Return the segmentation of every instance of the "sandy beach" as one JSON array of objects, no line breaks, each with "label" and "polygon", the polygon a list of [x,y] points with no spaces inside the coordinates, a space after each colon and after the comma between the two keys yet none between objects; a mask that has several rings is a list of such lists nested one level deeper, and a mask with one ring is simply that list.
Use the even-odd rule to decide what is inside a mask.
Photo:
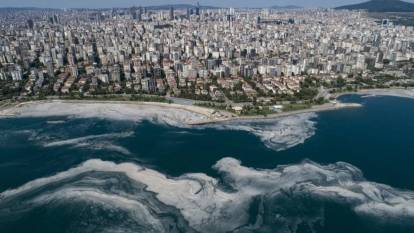
[{"label": "sandy beach", "polygon": [[145,118],[152,118],[156,117],[165,119],[166,121],[171,120],[190,125],[200,125],[239,120],[256,120],[269,119],[307,113],[335,110],[339,109],[361,107],[361,104],[347,103],[329,103],[322,105],[314,106],[308,109],[271,114],[264,116],[241,116],[222,110],[219,111],[212,109],[197,106],[174,104],[150,102],[114,101],[69,100],[48,100],[46,101],[34,101],[21,103],[0,108],[0,117],[32,117],[72,115],[86,117],[101,117],[134,120],[141,120]]},{"label": "sandy beach", "polygon": [[[331,102],[321,105],[316,105],[311,108],[301,110],[277,113],[264,116],[263,115],[249,116],[239,116],[233,113],[222,110],[218,110],[192,105],[186,105],[171,103],[120,101],[79,100],[78,100],[47,100],[43,101],[35,101],[19,103],[15,104],[11,103],[7,103],[0,105],[0,117],[37,116],[76,115],[81,115],[85,117],[107,117],[120,119],[139,120],[146,118],[157,117],[162,118],[168,122],[170,120],[189,125],[201,125],[232,121],[245,120],[256,120],[271,119],[307,113],[314,113],[342,109],[362,107],[362,104],[352,103]],[[341,96],[353,94],[362,95],[367,97],[376,96],[392,96],[406,98],[414,98],[414,89],[391,88],[389,89],[362,89],[355,92],[346,92],[335,94],[336,99]]]},{"label": "sandy beach", "polygon": [[221,115],[217,116],[217,112],[211,109],[194,106],[181,105],[164,103],[146,102],[120,101],[68,100],[47,100],[43,101],[37,101],[25,102],[12,105],[8,105],[0,108],[0,117],[36,117],[59,116],[73,116],[86,118],[91,117],[115,119],[125,120],[140,121],[144,119],[160,118],[166,121],[173,120],[185,124],[190,124],[194,121],[212,119],[225,117]]}]

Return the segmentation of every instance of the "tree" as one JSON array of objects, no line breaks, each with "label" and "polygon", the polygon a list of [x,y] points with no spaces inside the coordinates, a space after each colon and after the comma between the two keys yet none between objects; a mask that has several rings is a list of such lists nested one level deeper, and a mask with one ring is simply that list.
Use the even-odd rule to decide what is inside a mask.
[{"label": "tree", "polygon": [[341,88],[345,86],[346,84],[346,80],[341,77],[337,78],[336,82],[336,86],[337,88]]}]

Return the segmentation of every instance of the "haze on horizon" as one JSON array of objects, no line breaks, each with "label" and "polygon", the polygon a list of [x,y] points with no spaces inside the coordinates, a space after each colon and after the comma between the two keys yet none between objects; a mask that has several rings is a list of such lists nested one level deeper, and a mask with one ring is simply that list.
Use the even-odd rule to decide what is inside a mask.
[{"label": "haze on horizon", "polygon": [[[0,7],[28,7],[51,8],[102,8],[121,7],[142,6],[150,6],[168,4],[196,4],[198,0],[0,0]],[[221,7],[268,7],[276,5],[282,6],[289,5],[295,5],[305,7],[332,7],[363,2],[368,0],[276,0],[272,1],[266,0],[210,0],[199,0],[198,2],[202,5],[216,6]],[[414,3],[414,0],[405,0],[405,1]]]}]

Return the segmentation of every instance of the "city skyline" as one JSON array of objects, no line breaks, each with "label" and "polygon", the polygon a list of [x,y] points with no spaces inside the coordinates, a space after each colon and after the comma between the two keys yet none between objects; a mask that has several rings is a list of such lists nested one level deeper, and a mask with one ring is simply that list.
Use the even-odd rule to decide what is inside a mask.
[{"label": "city skyline", "polygon": [[[51,8],[101,8],[124,7],[128,7],[136,5],[149,6],[169,4],[196,4],[197,1],[190,0],[156,0],[152,1],[144,0],[106,0],[102,1],[98,0],[82,0],[63,1],[43,0],[39,1],[35,0],[4,0],[0,3],[0,7],[28,7]],[[252,1],[254,0],[241,1],[233,0],[222,1],[214,0],[201,0],[198,1],[201,5],[205,5],[221,7],[270,7],[276,5],[280,6],[293,5],[304,7],[335,7],[343,5],[365,2],[365,0],[315,0],[311,1],[299,0],[279,0],[275,1],[261,0]],[[414,3],[414,0],[406,0],[406,2]]]}]

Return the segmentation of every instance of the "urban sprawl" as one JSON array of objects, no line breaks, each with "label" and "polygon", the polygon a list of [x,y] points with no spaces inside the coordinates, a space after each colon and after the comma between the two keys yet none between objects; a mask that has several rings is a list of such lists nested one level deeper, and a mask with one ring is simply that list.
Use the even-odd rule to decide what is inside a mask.
[{"label": "urban sprawl", "polygon": [[240,111],[258,106],[301,107],[328,101],[332,92],[353,91],[359,88],[384,88],[394,86],[407,87],[413,85],[414,43],[413,27],[395,25],[390,21],[369,18],[365,12],[341,11],[325,9],[310,9],[282,11],[267,9],[209,9],[195,6],[187,9],[148,9],[144,7],[134,7],[127,9],[72,9],[64,10],[42,9],[0,9],[0,98],[18,100],[56,98],[83,98],[169,101],[173,98],[190,99],[204,105],[234,109]]}]

